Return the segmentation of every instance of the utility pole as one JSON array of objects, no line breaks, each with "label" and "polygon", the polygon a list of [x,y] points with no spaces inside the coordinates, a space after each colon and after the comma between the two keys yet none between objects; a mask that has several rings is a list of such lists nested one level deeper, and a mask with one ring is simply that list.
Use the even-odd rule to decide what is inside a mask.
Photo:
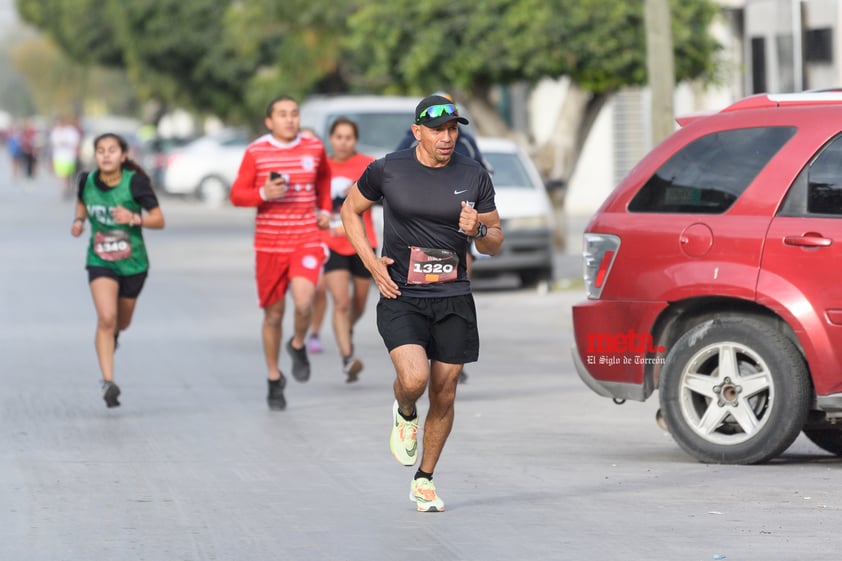
[{"label": "utility pole", "polygon": [[651,120],[653,145],[658,144],[674,131],[674,116],[673,99],[675,78],[673,46],[671,32],[671,20],[668,0],[641,0],[644,2],[647,58],[647,73],[651,94]]}]

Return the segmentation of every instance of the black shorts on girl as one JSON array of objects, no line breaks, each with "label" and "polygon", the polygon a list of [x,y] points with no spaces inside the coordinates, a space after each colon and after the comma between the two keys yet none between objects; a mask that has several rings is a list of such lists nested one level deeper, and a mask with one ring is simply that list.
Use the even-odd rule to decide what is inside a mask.
[{"label": "black shorts on girl", "polygon": [[371,273],[367,270],[358,254],[349,255],[345,255],[338,253],[331,249],[330,254],[323,267],[323,273],[327,273],[336,270],[348,270],[353,277],[367,278],[371,278]]},{"label": "black shorts on girl", "polygon": [[148,272],[125,276],[121,276],[111,269],[104,267],[89,266],[85,268],[88,270],[89,283],[97,278],[105,277],[113,279],[118,282],[119,288],[118,296],[122,298],[137,298],[141,292],[148,274]]},{"label": "black shorts on girl", "polygon": [[379,332],[386,346],[389,351],[406,344],[416,344],[425,348],[429,359],[451,364],[464,364],[477,361],[479,352],[479,338],[475,304],[472,294],[458,296],[423,298],[402,295],[394,299],[381,298],[377,305],[377,323]]}]

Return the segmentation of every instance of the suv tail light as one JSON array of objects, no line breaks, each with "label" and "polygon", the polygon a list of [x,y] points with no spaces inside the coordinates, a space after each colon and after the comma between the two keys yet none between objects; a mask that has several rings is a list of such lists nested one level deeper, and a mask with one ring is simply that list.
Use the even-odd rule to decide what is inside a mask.
[{"label": "suv tail light", "polygon": [[620,245],[620,238],[613,235],[603,234],[585,233],[583,237],[584,279],[589,299],[599,299]]}]

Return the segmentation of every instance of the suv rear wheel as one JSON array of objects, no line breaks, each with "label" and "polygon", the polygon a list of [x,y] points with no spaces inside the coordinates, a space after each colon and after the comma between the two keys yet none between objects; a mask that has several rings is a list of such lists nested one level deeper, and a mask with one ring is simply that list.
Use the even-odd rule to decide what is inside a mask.
[{"label": "suv rear wheel", "polygon": [[750,317],[725,316],[703,322],[686,332],[668,353],[660,378],[660,398],[663,415],[672,436],[685,451],[703,462],[745,464],[764,462],[780,454],[790,446],[804,426],[808,412],[811,388],[809,377],[803,358],[793,344],[768,321]]}]

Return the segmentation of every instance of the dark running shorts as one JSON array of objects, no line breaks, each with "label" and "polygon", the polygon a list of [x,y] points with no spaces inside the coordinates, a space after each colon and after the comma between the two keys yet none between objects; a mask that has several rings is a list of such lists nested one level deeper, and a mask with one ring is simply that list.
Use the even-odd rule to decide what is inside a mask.
[{"label": "dark running shorts", "polygon": [[323,269],[323,273],[327,273],[336,270],[348,270],[353,277],[367,278],[371,278],[371,274],[365,267],[359,255],[355,253],[352,255],[342,255],[330,249],[330,255],[324,265]]},{"label": "dark running shorts", "polygon": [[144,285],[148,273],[146,272],[133,275],[123,276],[118,275],[114,270],[103,267],[88,266],[88,271],[89,283],[97,278],[104,277],[111,278],[118,282],[119,288],[118,297],[125,298],[136,299],[139,295]]},{"label": "dark running shorts", "polygon": [[421,298],[401,296],[395,299],[381,298],[377,305],[377,323],[379,332],[386,346],[389,351],[406,344],[417,344],[425,348],[429,359],[450,364],[464,364],[477,361],[479,352],[479,337],[475,304],[472,294],[458,296],[429,298]]}]

